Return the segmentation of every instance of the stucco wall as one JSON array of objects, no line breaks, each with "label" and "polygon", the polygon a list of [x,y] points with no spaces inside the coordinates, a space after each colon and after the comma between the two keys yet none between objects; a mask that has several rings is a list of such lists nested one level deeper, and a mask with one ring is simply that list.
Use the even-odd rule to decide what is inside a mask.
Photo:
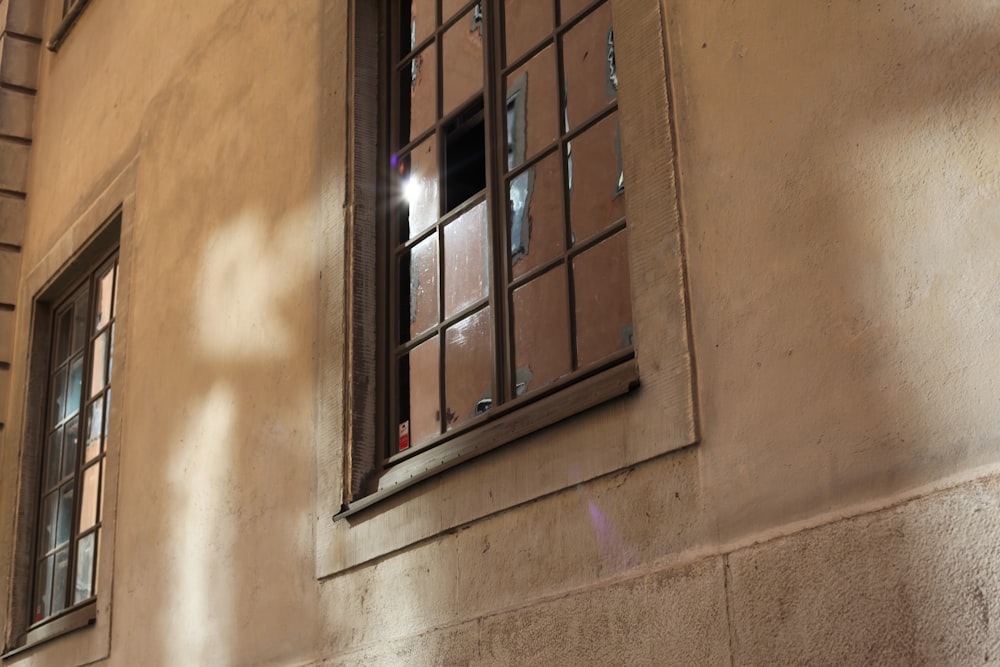
[{"label": "stucco wall", "polygon": [[[28,272],[133,157],[136,173],[127,364],[114,381],[123,395],[110,665],[394,664],[976,664],[997,662],[998,528],[1000,453],[1000,367],[995,331],[1000,323],[1000,36],[1000,10],[990,1],[663,0],[697,388],[699,444],[498,513],[317,581],[315,524],[328,519],[314,484],[314,465],[334,443],[318,438],[316,403],[319,293],[336,278],[322,272],[322,234],[343,224],[323,217],[347,192],[318,147],[348,136],[345,5],[317,0],[143,3],[93,0],[57,54],[42,54],[21,271]],[[627,441],[656,437],[623,416],[620,400],[535,437]],[[73,664],[71,645],[62,638],[8,661],[18,665]],[[0,467],[3,512],[16,495],[18,457],[7,432]],[[0,522],[6,576],[13,520]],[[22,309],[15,328],[23,350],[28,315]],[[450,474],[478,475],[487,467],[476,462]]]}]

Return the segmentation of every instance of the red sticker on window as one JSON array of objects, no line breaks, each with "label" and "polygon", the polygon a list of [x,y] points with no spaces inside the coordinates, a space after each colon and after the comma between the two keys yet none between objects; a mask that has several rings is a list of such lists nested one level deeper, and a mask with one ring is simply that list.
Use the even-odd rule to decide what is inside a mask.
[{"label": "red sticker on window", "polygon": [[403,451],[409,448],[410,444],[409,437],[409,422],[408,420],[399,424],[399,445],[398,447],[399,451]]}]

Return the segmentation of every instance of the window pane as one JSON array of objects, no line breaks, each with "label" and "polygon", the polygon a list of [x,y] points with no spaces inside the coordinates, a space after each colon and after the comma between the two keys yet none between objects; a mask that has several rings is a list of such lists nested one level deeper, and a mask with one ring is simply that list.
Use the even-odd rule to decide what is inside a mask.
[{"label": "window pane", "polygon": [[78,603],[92,596],[93,588],[94,543],[96,539],[96,533],[90,533],[77,541],[77,559],[73,603]]},{"label": "window pane", "polygon": [[104,274],[98,277],[97,282],[97,286],[95,310],[95,321],[93,331],[98,331],[110,321],[112,313],[114,278],[115,273],[114,266],[110,266]]},{"label": "window pane", "polygon": [[56,357],[53,361],[53,366],[60,364],[68,357],[70,350],[72,323],[72,309],[67,309],[58,317],[57,332]]},{"label": "window pane", "polygon": [[[460,10],[468,4],[469,0],[442,0],[442,15],[443,21],[447,22],[451,18]],[[478,8],[482,3],[477,3]]]},{"label": "window pane", "polygon": [[55,546],[56,527],[57,519],[59,492],[55,491],[48,495],[43,500],[43,507],[41,516],[40,537],[40,553],[46,553],[52,550]]},{"label": "window pane", "polygon": [[83,532],[94,526],[98,518],[98,491],[100,479],[101,464],[97,463],[87,468],[84,472],[81,493],[80,516],[78,531]]},{"label": "window pane", "polygon": [[559,125],[557,72],[554,48],[550,46],[535,56],[519,69],[510,74],[506,79],[507,97],[507,165],[509,169],[518,166],[554,141],[558,135]]},{"label": "window pane", "polygon": [[56,546],[60,547],[68,542],[71,534],[73,514],[74,482],[71,481],[63,486],[59,494],[59,512],[56,531]]},{"label": "window pane", "polygon": [[92,352],[90,361],[91,371],[90,390],[87,397],[92,397],[103,389],[106,382],[105,374],[106,364],[107,344],[109,335],[109,331],[104,331],[92,342]]},{"label": "window pane", "polygon": [[34,621],[39,621],[50,615],[50,601],[52,566],[55,556],[49,556],[40,563],[36,572],[36,589],[35,594]]},{"label": "window pane", "polygon": [[611,6],[606,3],[575,26],[563,38],[564,72],[567,100],[567,113],[569,129],[573,129],[609,104],[615,97],[615,88],[609,85],[610,66],[609,61],[609,33],[611,29]]},{"label": "window pane", "polygon": [[67,597],[69,549],[63,549],[56,553],[53,574],[53,583],[52,604],[51,613],[54,614],[63,610],[66,606],[66,595]]},{"label": "window pane", "polygon": [[514,385],[523,384],[522,388],[514,387],[516,393],[522,393],[542,386],[571,371],[570,334],[569,315],[565,266],[560,266],[516,289],[513,294],[515,361],[518,376]]},{"label": "window pane", "polygon": [[87,413],[87,425],[84,456],[84,463],[88,463],[100,453],[104,431],[103,427],[104,407],[104,397],[100,396],[92,403],[88,406]]},{"label": "window pane", "polygon": [[403,0],[401,9],[403,24],[400,29],[403,42],[402,49],[403,53],[409,52],[416,44],[424,40],[434,31],[436,19],[435,14],[435,0]]},{"label": "window pane", "polygon": [[432,126],[436,122],[437,96],[437,72],[436,47],[432,43],[406,63],[400,73],[399,136],[399,146],[404,145]]},{"label": "window pane", "polygon": [[440,430],[439,363],[439,341],[437,335],[415,348],[400,362],[400,441],[398,448],[403,450],[402,433],[404,426],[408,431],[407,446],[418,445],[439,434]]},{"label": "window pane", "polygon": [[575,293],[577,358],[580,366],[597,361],[617,351],[631,346],[633,327],[631,311],[626,236],[625,232],[621,231],[575,258],[573,267]]},{"label": "window pane", "polygon": [[411,238],[437,221],[439,213],[439,192],[438,163],[436,147],[436,137],[432,137],[416,146],[411,153],[402,159],[397,169],[399,176],[396,187],[398,193],[400,209],[404,223],[402,234],[404,239]]},{"label": "window pane", "polygon": [[491,335],[492,326],[490,308],[486,307],[452,326],[447,330],[445,357],[447,429],[459,426],[492,407],[492,358]]},{"label": "window pane", "polygon": [[66,400],[65,394],[67,369],[63,366],[54,376],[50,388],[50,424],[55,424],[61,422],[64,415]]},{"label": "window pane", "polygon": [[504,7],[506,63],[510,63],[516,60],[532,47],[536,45],[551,33],[553,29],[553,5],[551,0],[506,0]]},{"label": "window pane", "polygon": [[487,277],[486,204],[484,201],[448,224],[444,231],[445,305],[445,318],[450,317],[466,307],[470,306],[487,295]]},{"label": "window pane", "polygon": [[109,340],[107,372],[106,384],[111,382],[113,362],[113,356],[115,337],[116,323],[111,325],[109,336]]},{"label": "window pane", "polygon": [[482,33],[473,20],[473,12],[469,12],[458,20],[443,36],[443,114],[447,115],[483,89],[483,44]]},{"label": "window pane", "polygon": [[45,472],[43,478],[43,491],[47,491],[53,487],[59,479],[60,475],[60,461],[62,446],[63,428],[59,427],[52,433],[48,436],[45,457]]},{"label": "window pane", "polygon": [[438,321],[438,264],[437,235],[433,234],[402,255],[400,271],[401,293],[410,297],[404,301],[405,317],[401,316],[402,332],[402,340],[408,340],[436,325]]},{"label": "window pane", "polygon": [[84,290],[82,294],[78,297],[73,307],[73,315],[72,352],[76,352],[82,349],[86,341],[88,329],[87,324],[88,314],[88,302],[89,298],[88,291]]},{"label": "window pane", "polygon": [[613,114],[585,132],[572,142],[570,169],[570,202],[571,226],[574,240],[579,241],[589,237],[625,216],[625,204],[618,165],[618,151],[617,114]]},{"label": "window pane", "polygon": [[563,213],[563,186],[559,154],[552,154],[538,164],[531,167],[510,181],[508,188],[511,265],[514,277],[518,277],[552,259],[563,251],[565,243],[565,223]]},{"label": "window pane", "polygon": [[77,451],[79,440],[79,417],[75,417],[65,426],[65,434],[62,460],[61,479],[73,474],[76,469]]},{"label": "window pane", "polygon": [[559,0],[560,6],[560,12],[561,22],[564,23],[575,16],[581,11],[594,3],[594,0]]},{"label": "window pane", "polygon": [[104,428],[103,428],[101,441],[102,449],[106,447],[108,433],[110,429],[110,419],[109,419],[111,400],[111,389],[109,388],[106,393],[104,399]]},{"label": "window pane", "polygon": [[76,414],[80,408],[80,400],[82,391],[83,375],[83,355],[81,354],[71,361],[69,369],[66,406],[65,411],[67,417]]}]

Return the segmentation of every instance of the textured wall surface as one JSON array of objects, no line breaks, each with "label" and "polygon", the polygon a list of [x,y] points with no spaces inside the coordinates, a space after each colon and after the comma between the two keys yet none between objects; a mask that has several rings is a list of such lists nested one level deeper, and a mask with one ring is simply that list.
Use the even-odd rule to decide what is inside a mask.
[{"label": "textured wall surface", "polygon": [[[517,498],[528,476],[557,481],[572,477],[572,448],[553,452],[554,443],[585,442],[593,452],[647,451],[658,434],[622,398],[438,477],[380,507],[384,522],[359,523],[344,545],[317,544],[317,528],[331,514],[315,484],[317,462],[341,461],[343,443],[321,436],[317,406],[320,293],[340,286],[316,250],[344,228],[347,176],[323,161],[325,141],[345,166],[349,112],[346,1],[173,0],[162,4],[92,0],[57,52],[40,54],[23,233],[17,228],[21,278],[44,263],[51,250],[84,243],[68,232],[129,163],[136,171],[129,280],[128,362],[114,381],[121,398],[121,456],[112,594],[109,665],[541,665],[1000,664],[1000,355],[995,354],[1000,310],[1000,10],[992,0],[829,1],[769,0],[613,0],[661,8],[672,108],[641,110],[672,125],[697,384],[699,443],[499,511],[493,498]],[[9,589],[21,442],[5,431],[0,457],[0,591]],[[74,640],[95,630],[85,629],[15,656],[4,665],[73,665],[86,659]],[[0,341],[25,351],[30,315],[22,307],[0,318]],[[431,499],[441,515],[469,504],[484,508],[480,520],[450,522],[425,510]],[[676,286],[642,285],[643,305],[675,297]],[[354,565],[317,578],[319,553]],[[58,24],[57,0],[45,0],[44,35]],[[6,407],[23,413],[24,389],[12,383]],[[0,626],[10,625],[7,600],[0,600]]]}]

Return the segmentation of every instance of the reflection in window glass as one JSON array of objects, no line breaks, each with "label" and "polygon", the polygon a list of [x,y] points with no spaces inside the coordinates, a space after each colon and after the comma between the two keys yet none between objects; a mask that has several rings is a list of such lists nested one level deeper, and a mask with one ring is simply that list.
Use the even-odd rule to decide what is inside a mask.
[{"label": "reflection in window glass", "polygon": [[511,260],[513,277],[518,277],[559,256],[564,249],[565,231],[562,198],[563,193],[559,154],[552,153],[536,165],[530,167],[512,180],[509,187],[511,238]]},{"label": "reflection in window glass", "polygon": [[414,237],[437,221],[439,209],[438,163],[435,137],[431,137],[415,147],[411,153],[400,161],[397,168],[398,175],[395,190],[397,194],[399,207],[405,219],[404,239]]},{"label": "reflection in window glass", "polygon": [[556,65],[554,48],[550,46],[536,55],[523,66],[507,77],[508,123],[507,131],[508,145],[508,168],[515,168],[555,141],[559,134]]},{"label": "reflection in window glass", "polygon": [[570,129],[574,129],[583,122],[609,105],[614,99],[614,93],[609,99],[609,89],[607,85],[609,67],[608,58],[608,35],[612,25],[610,5],[606,3],[568,31],[563,39],[563,64],[567,101],[567,112]]},{"label": "reflection in window glass", "polygon": [[486,204],[484,201],[448,224],[444,229],[445,318],[447,318],[472,305],[487,295],[488,246],[486,236]]},{"label": "reflection in window glass", "polygon": [[433,234],[403,254],[399,277],[408,284],[403,288],[409,292],[408,309],[407,316],[400,319],[405,324],[402,341],[408,340],[426,331],[437,324],[439,318],[438,309],[438,261],[437,236]]},{"label": "reflection in window glass", "polygon": [[471,11],[446,31],[443,37],[443,114],[447,115],[475,95],[480,94],[483,88],[483,39],[481,31],[472,29],[473,17]]},{"label": "reflection in window glass", "polygon": [[554,27],[553,6],[551,2],[535,0],[505,0],[504,5],[504,29],[506,56],[505,61],[508,65],[515,61],[533,47],[549,36]]},{"label": "reflection in window glass", "polygon": [[458,426],[491,408],[492,384],[492,362],[491,333],[492,323],[489,306],[452,326],[447,330],[445,358],[447,430]]},{"label": "reflection in window glass", "polygon": [[518,369],[524,368],[531,379],[526,385],[527,392],[542,386],[571,371],[570,328],[565,266],[560,266],[516,289],[513,293],[515,364]]},{"label": "reflection in window glass", "polygon": [[401,10],[401,16],[403,23],[400,27],[400,36],[403,41],[401,52],[405,53],[409,51],[432,34],[435,28],[435,0],[403,0]]},{"label": "reflection in window glass", "polygon": [[584,240],[624,217],[625,213],[625,200],[619,188],[622,183],[617,148],[617,114],[612,114],[584,132],[573,141],[572,147],[574,160],[572,164],[573,174],[570,198],[571,227],[575,241]]},{"label": "reflection in window glass", "polygon": [[398,147],[401,147],[433,126],[436,119],[437,61],[436,50],[433,44],[421,51],[405,63],[403,73],[399,80],[401,91],[400,117]]},{"label": "reflection in window glass", "polygon": [[584,366],[632,346],[632,322],[626,240],[625,232],[618,232],[575,258],[573,265],[576,315],[576,342],[578,365]]},{"label": "reflection in window glass", "polygon": [[[416,347],[400,361],[399,380],[401,401],[399,407],[399,419],[400,435],[397,451],[422,444],[440,433],[439,362],[439,338],[435,336]],[[407,435],[405,447],[403,438],[404,430]]]}]

